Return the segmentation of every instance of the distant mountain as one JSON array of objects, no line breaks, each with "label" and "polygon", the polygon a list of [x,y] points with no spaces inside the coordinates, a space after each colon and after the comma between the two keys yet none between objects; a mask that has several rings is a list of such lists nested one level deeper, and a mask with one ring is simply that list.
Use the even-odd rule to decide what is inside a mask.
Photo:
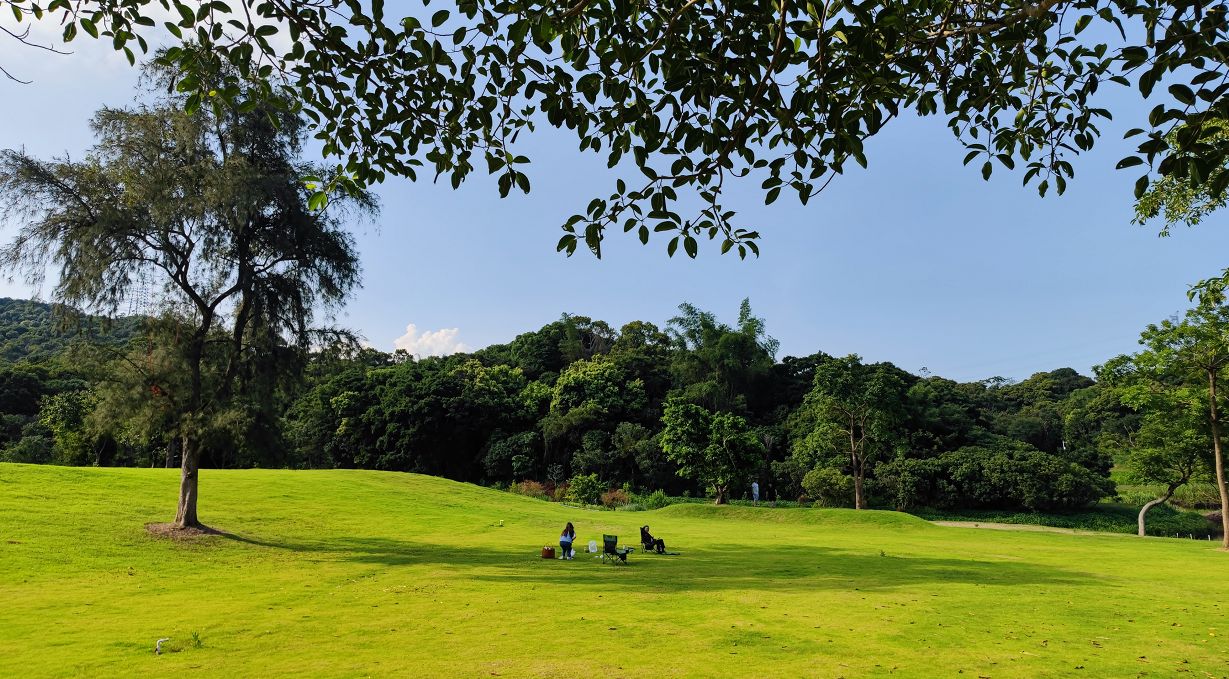
[{"label": "distant mountain", "polygon": [[43,361],[61,352],[74,342],[85,338],[107,342],[124,343],[142,331],[142,319],[138,317],[121,317],[114,319],[85,315],[69,318],[57,313],[54,305],[30,300],[0,298],[0,360],[12,362],[27,361],[38,362]]}]

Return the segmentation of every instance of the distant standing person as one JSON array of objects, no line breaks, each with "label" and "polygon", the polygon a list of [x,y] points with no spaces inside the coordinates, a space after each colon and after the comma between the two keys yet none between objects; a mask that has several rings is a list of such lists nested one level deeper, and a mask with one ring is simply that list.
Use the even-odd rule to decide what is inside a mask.
[{"label": "distant standing person", "polygon": [[753,503],[758,504],[760,494],[760,490],[758,482],[753,481],[751,487]]},{"label": "distant standing person", "polygon": [[576,534],[572,523],[568,522],[561,533],[559,540],[561,551],[561,559],[573,559],[572,546]]}]

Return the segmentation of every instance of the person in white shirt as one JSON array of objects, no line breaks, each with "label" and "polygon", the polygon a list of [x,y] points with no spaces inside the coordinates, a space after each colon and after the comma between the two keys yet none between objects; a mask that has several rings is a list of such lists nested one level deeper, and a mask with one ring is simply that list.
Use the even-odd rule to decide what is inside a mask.
[{"label": "person in white shirt", "polygon": [[575,539],[576,533],[572,523],[568,522],[561,533],[559,540],[561,551],[561,559],[573,559],[572,545]]}]

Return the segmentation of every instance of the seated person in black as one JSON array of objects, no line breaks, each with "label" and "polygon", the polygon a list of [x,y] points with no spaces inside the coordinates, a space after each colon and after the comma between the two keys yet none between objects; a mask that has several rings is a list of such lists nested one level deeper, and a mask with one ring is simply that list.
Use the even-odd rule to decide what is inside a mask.
[{"label": "seated person in black", "polygon": [[649,531],[649,525],[641,526],[641,543],[645,551],[654,551],[659,554],[665,553],[665,545],[664,540],[654,538]]}]

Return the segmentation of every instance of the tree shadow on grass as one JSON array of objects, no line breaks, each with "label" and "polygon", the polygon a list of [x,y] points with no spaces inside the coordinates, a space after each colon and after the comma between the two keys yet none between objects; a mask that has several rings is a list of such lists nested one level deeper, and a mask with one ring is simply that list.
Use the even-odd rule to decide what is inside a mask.
[{"label": "tree shadow on grass", "polygon": [[708,545],[673,557],[634,552],[627,566],[601,564],[589,554],[579,553],[575,561],[543,560],[531,549],[497,549],[486,546],[467,547],[382,537],[341,537],[301,543],[265,541],[226,533],[226,538],[254,546],[295,552],[312,561],[342,561],[387,567],[390,573],[401,567],[428,565],[453,570],[455,577],[487,582],[561,585],[658,593],[738,590],[796,591],[830,589],[871,591],[944,583],[958,583],[997,587],[1085,585],[1100,578],[1096,574],[1018,560],[984,560],[899,553],[888,556],[878,552],[800,545],[758,547],[736,544]]}]

